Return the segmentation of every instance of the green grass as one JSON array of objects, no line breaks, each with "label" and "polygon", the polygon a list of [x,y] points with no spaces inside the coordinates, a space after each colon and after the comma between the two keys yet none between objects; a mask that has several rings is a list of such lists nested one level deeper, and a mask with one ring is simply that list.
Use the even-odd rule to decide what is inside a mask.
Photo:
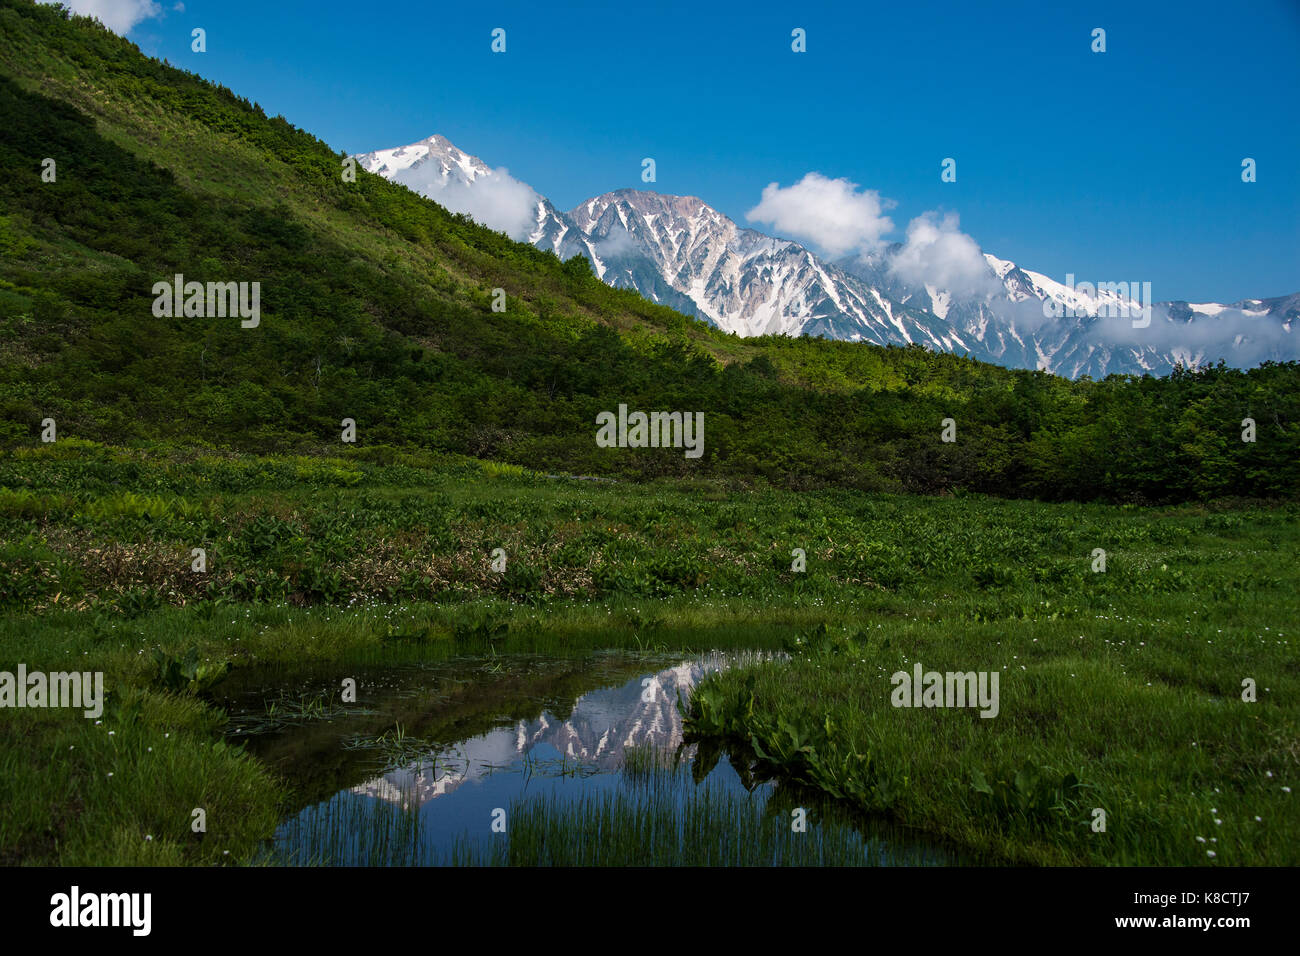
[{"label": "green grass", "polygon": [[[769,773],[799,781],[861,812],[934,834],[992,860],[1010,863],[1172,865],[1294,865],[1300,862],[1300,809],[1293,789],[1300,784],[1300,737],[1294,597],[1252,594],[1232,607],[1219,607],[1194,594],[1107,600],[1083,618],[949,626],[925,619],[874,624],[786,661],[750,665],[713,676],[693,694],[687,737],[713,744]],[[919,661],[930,671],[1000,671],[1000,713],[985,720],[969,709],[913,709],[892,707],[890,674]],[[1242,679],[1250,677],[1258,684],[1258,702],[1242,701]],[[1095,807],[1105,811],[1105,832],[1092,830]]]},{"label": "green grass", "polygon": [[[695,697],[716,719],[695,729],[731,747],[758,745],[777,771],[866,810],[999,860],[1050,863],[1210,863],[1294,863],[1300,819],[1291,796],[1300,752],[1294,622],[1298,617],[1298,506],[1245,502],[1153,508],[728,488],[724,483],[599,484],[502,473],[488,477],[476,461],[413,455],[319,461],[63,444],[0,458],[0,668],[102,670],[114,703],[101,726],[64,712],[13,711],[0,726],[7,811],[0,823],[0,854],[7,862],[91,862],[248,860],[286,804],[285,786],[247,755],[215,749],[225,715],[183,684],[161,682],[156,654],[209,669],[391,663],[518,653],[579,657],[604,648],[644,652],[778,646],[792,635],[828,625],[826,649],[720,676]],[[990,721],[960,711],[892,709],[888,674],[917,660],[935,670],[1001,670],[1002,714]],[[1013,777],[1029,761],[1052,809],[1023,813]],[[123,766],[125,745],[151,752],[138,779]],[[190,810],[208,808],[208,836],[189,833]],[[208,548],[208,574],[190,572],[190,546]],[[267,720],[313,720],[311,707],[268,714]],[[1104,835],[1086,827],[1094,805],[1108,812]],[[492,547],[510,555],[505,576],[490,571]],[[1244,677],[1258,682],[1259,702],[1240,702]],[[1084,784],[1057,799],[1054,790],[1071,773]],[[807,572],[790,571],[794,547],[807,551]],[[1093,549],[1107,550],[1106,573],[1091,571]],[[973,790],[977,772],[987,778],[993,797]],[[790,743],[811,741],[817,761]]]},{"label": "green grass", "polygon": [[[121,690],[100,722],[84,719],[79,712],[21,710],[6,713],[0,743],[0,861],[7,865],[26,863],[93,865],[194,865],[245,861],[255,853],[261,840],[276,824],[282,785],[272,774],[218,737],[221,715],[196,700],[130,689]],[[206,812],[206,832],[194,832],[194,809]]]},{"label": "green grass", "polygon": [[[0,456],[0,606],[91,609],[133,616],[161,606],[220,601],[306,605],[411,602],[451,604],[491,597],[514,603],[626,598],[740,598],[792,607],[849,601],[891,614],[913,615],[925,604],[961,621],[1043,617],[1046,600],[1058,616],[1076,616],[1099,599],[1189,592],[1231,606],[1248,593],[1285,593],[1287,568],[1259,558],[1293,540],[1298,505],[1200,504],[1160,508],[1005,501],[977,496],[931,498],[824,491],[738,490],[720,482],[643,484],[574,482],[532,475],[485,477],[477,461],[406,453],[384,465],[361,456],[312,462],[280,457],[219,457],[182,449],[129,450],[61,444]],[[1092,552],[1107,550],[1107,573],[1091,573]],[[505,574],[492,571],[492,552],[499,547],[508,555]],[[193,548],[206,551],[206,573],[191,571]],[[806,573],[791,571],[795,547],[807,553]]]},{"label": "green grass", "polygon": [[[697,728],[851,803],[1008,861],[1207,863],[1294,862],[1296,742],[1297,505],[1246,501],[1153,507],[995,500],[959,492],[1134,501],[1213,499],[1242,492],[1295,497],[1299,363],[1074,382],[925,351],[810,339],[729,337],[462,218],[373,175],[345,185],[330,147],[233,93],[144,57],[126,40],[47,6],[0,0],[0,101],[13,117],[0,148],[6,168],[36,170],[43,156],[61,156],[57,183],[0,178],[0,663],[104,670],[115,704],[100,726],[63,712],[6,714],[0,726],[0,863],[247,862],[285,804],[284,785],[248,755],[218,747],[223,714],[193,693],[206,678],[161,680],[154,653],[205,668],[431,659],[466,653],[580,655],[593,649],[763,645],[826,623],[841,649],[722,677],[698,700],[718,721]],[[893,711],[881,680],[906,657],[932,668],[1006,668],[1003,714],[993,722],[945,711]],[[666,401],[709,415],[706,457],[604,452],[592,443],[593,414],[623,402],[650,409]],[[265,281],[264,321],[254,335],[233,324],[154,319],[147,289],[172,273]],[[1082,828],[1083,795],[1109,810],[1105,835]],[[543,476],[530,468],[635,479],[606,484]],[[340,448],[341,418],[356,418],[362,447]],[[58,421],[56,444],[29,448],[47,415]],[[957,491],[943,498],[866,494],[861,490]],[[940,443],[937,423],[952,414],[962,439]],[[1244,416],[1259,418],[1259,442],[1239,441]],[[1259,683],[1259,703],[1239,703],[1241,678]],[[207,836],[188,829],[193,807],[208,809]],[[492,288],[509,290],[507,313],[489,311]],[[216,445],[312,455],[237,455]],[[191,572],[192,548],[206,550],[207,572]],[[1095,548],[1108,552],[1105,574],[1089,570]],[[790,570],[794,548],[807,551],[807,572]],[[509,556],[504,575],[490,568],[495,548]]]}]

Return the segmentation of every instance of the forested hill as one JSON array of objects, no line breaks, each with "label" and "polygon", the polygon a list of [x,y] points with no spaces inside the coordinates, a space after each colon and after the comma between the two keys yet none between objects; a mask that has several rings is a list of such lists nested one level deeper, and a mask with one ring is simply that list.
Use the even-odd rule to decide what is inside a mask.
[{"label": "forested hill", "polygon": [[[924,351],[809,339],[739,339],[597,281],[582,258],[566,262],[473,224],[402,187],[360,170],[347,182],[343,154],[228,90],[160,63],[91,21],[23,0],[0,0],[0,444],[39,444],[44,419],[55,419],[58,436],[114,443],[206,444],[248,450],[339,451],[342,419],[355,420],[357,447],[415,446],[582,474],[731,476],[786,485],[929,491],[958,488],[1015,496],[1164,500],[1222,495],[1293,496],[1300,485],[1300,364],[1075,382]],[[679,449],[610,449],[596,445],[596,417],[623,404],[634,410],[704,413],[704,454],[690,459]],[[155,283],[260,283],[258,320],[158,314]],[[1256,442],[1241,440],[1245,418],[1256,421]],[[492,311],[496,288],[505,290],[505,312]],[[957,440],[940,440],[949,417]]]}]

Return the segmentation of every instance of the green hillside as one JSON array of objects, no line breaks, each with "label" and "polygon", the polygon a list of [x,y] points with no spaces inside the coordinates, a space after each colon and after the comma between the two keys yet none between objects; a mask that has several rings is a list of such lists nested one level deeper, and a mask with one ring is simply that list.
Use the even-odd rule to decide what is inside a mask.
[{"label": "green hillside", "polygon": [[[597,281],[582,258],[567,262],[483,228],[399,186],[361,171],[345,182],[341,153],[229,90],[143,56],[134,45],[88,20],[24,0],[0,0],[0,414],[0,444],[39,443],[43,419],[54,418],[59,435],[116,444],[203,444],[254,452],[339,452],[341,420],[355,419],[358,446],[409,446],[582,474],[722,476],[795,488],[834,486],[895,491],[973,490],[1008,496],[1162,501],[1215,496],[1292,496],[1300,478],[1300,363],[1152,378],[1069,381],[925,351],[818,340],[740,339]],[[597,448],[595,416],[622,403],[632,409],[704,412],[705,455],[692,461],[676,450]],[[155,317],[153,286],[178,274],[193,282],[260,282],[261,322],[245,329],[237,318]],[[1258,441],[1240,440],[1245,417],[1257,421]],[[957,442],[939,440],[945,417],[957,423]],[[507,295],[504,313],[491,311],[496,287]],[[41,179],[46,158],[55,161],[55,181]]]}]

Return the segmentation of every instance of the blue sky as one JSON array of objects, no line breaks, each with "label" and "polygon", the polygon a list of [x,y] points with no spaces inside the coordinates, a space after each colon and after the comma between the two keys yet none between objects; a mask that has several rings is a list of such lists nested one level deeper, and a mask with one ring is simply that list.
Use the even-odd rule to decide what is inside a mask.
[{"label": "blue sky", "polygon": [[[848,180],[893,202],[889,240],[902,240],[909,220],[931,211],[954,214],[984,250],[1060,280],[1151,281],[1156,300],[1227,301],[1300,292],[1300,4],[1293,0],[1053,3],[897,2],[885,3],[747,2],[386,3],[186,1],[182,12],[161,0],[162,15],[141,20],[127,33],[143,50],[219,82],[348,152],[402,145],[436,132],[550,197],[562,210],[610,189],[631,187],[698,196],[744,225],[769,182],[789,186],[810,172]],[[207,30],[207,53],[190,52],[190,29]],[[656,158],[657,183],[641,184],[641,159]],[[490,52],[492,28],[507,29],[507,53]],[[957,159],[957,182],[939,180],[944,157]],[[790,51],[794,27],[807,30],[807,53]],[[1256,159],[1258,182],[1240,181],[1244,157]],[[1090,51],[1094,27],[1106,29],[1106,53]]]}]

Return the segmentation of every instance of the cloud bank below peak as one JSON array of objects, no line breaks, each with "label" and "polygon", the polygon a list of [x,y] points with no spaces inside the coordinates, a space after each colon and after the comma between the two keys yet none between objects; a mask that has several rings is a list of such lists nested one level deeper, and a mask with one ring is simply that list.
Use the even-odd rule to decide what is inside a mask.
[{"label": "cloud bank below peak", "polygon": [[392,178],[431,199],[453,212],[465,214],[488,228],[504,233],[516,241],[524,241],[534,226],[537,206],[542,197],[528,185],[512,177],[506,168],[495,168],[470,181],[448,176],[436,166],[427,165],[405,170]]}]

